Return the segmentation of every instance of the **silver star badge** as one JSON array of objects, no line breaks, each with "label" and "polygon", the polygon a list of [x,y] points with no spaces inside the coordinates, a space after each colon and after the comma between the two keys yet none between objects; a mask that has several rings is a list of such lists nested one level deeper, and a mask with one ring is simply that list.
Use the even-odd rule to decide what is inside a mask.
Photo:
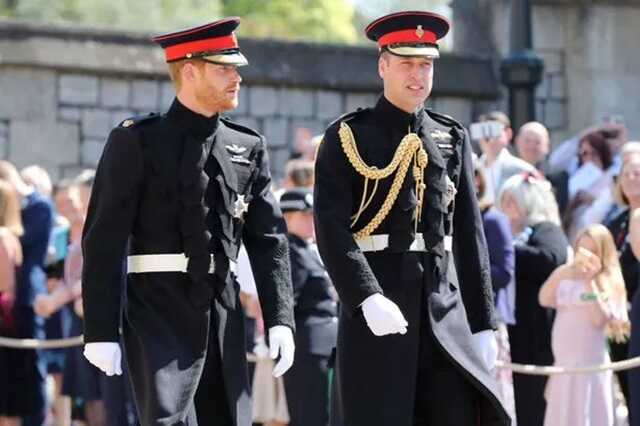
[{"label": "silver star badge", "polygon": [[245,195],[238,195],[238,196],[234,204],[234,208],[233,217],[239,219],[241,219],[243,216],[248,210],[249,204],[245,202]]},{"label": "silver star badge", "polygon": [[450,176],[446,176],[447,189],[445,194],[444,195],[444,201],[446,206],[448,207],[453,201],[454,200],[457,193],[457,190],[454,183],[449,177]]}]

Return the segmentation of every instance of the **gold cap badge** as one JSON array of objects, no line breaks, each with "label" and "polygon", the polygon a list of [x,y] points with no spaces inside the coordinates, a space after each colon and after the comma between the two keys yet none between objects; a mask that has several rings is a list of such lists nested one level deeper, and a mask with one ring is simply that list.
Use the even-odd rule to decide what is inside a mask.
[{"label": "gold cap badge", "polygon": [[422,25],[418,25],[416,30],[415,33],[418,38],[422,38],[424,34],[424,29],[423,31]]}]

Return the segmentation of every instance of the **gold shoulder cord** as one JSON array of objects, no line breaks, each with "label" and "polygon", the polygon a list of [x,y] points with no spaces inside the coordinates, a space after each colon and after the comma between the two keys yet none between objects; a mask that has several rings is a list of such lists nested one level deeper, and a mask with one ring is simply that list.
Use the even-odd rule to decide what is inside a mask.
[{"label": "gold shoulder cord", "polygon": [[[381,208],[367,225],[352,236],[357,240],[370,235],[382,222],[387,216],[396,200],[410,165],[413,160],[413,177],[416,185],[417,205],[414,215],[415,229],[421,216],[425,188],[424,179],[424,171],[428,162],[428,156],[422,145],[422,141],[416,133],[409,132],[401,141],[394,154],[392,161],[384,169],[379,169],[375,166],[369,167],[362,159],[358,151],[354,136],[350,127],[343,121],[340,126],[339,134],[342,148],[347,158],[356,171],[365,178],[363,194],[358,212],[352,216],[352,228],[372,201],[375,194],[380,180],[388,177],[397,171],[388,194]],[[374,187],[370,195],[368,195],[368,184],[370,179],[375,181]]]}]

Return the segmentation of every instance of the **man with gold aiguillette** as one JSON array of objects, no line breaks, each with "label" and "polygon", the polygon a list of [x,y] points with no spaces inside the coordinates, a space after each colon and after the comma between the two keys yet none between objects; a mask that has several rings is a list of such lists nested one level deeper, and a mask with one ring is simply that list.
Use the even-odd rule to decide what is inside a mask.
[{"label": "man with gold aiguillette", "polygon": [[431,91],[435,60],[439,55],[436,42],[448,32],[449,24],[445,18],[428,12],[402,12],[379,18],[366,28],[366,35],[379,45],[378,71],[385,90],[374,107],[362,109],[339,118],[326,131],[316,162],[315,218],[318,247],[342,303],[339,325],[331,425],[360,426],[426,426],[507,425],[511,422],[502,405],[490,372],[496,361],[495,325],[487,248],[475,195],[469,138],[464,128],[451,118],[423,108]]},{"label": "man with gold aiguillette", "polygon": [[[85,357],[108,375],[121,374],[120,327],[141,425],[250,426],[252,422],[244,331],[244,316],[239,301],[235,265],[241,241],[246,247],[251,262],[273,358],[280,357],[273,374],[280,377],[292,364],[294,355],[293,299],[285,222],[270,189],[271,179],[264,137],[252,130],[220,116],[222,112],[237,107],[241,79],[236,67],[248,64],[233,33],[239,24],[239,18],[229,18],[155,38],[163,49],[177,96],[166,114],[150,114],[125,120],[111,132],[99,163],[83,234],[84,267],[82,277],[85,328]],[[121,319],[121,286],[124,281],[126,295]],[[126,257],[126,277],[122,268]]]}]

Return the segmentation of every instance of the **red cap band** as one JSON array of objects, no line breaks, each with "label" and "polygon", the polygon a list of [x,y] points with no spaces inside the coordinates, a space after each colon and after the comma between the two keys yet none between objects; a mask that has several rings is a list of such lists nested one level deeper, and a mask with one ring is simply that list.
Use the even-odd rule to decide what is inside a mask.
[{"label": "red cap band", "polygon": [[378,39],[378,44],[380,48],[388,45],[400,43],[430,43],[435,44],[437,40],[436,34],[430,31],[424,30],[419,27],[415,29],[404,30],[387,33]]},{"label": "red cap band", "polygon": [[174,60],[185,58],[190,52],[191,54],[211,51],[211,52],[224,50],[238,48],[237,40],[234,34],[225,36],[183,43],[171,46],[165,48],[165,57],[167,62]]}]

